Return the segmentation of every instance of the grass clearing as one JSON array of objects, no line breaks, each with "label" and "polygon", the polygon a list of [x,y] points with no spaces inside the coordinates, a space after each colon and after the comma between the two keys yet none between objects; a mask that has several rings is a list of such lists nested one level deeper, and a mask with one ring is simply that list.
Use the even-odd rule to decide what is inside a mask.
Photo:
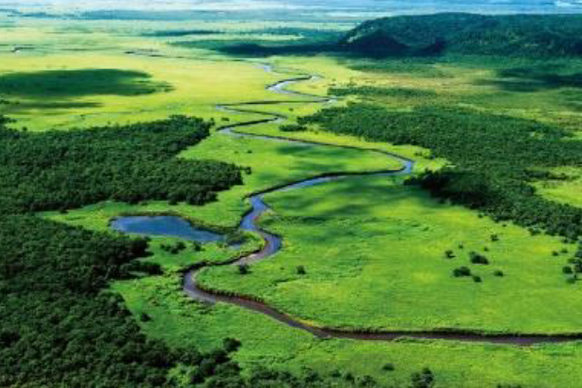
[{"label": "grass clearing", "polygon": [[[577,286],[568,284],[561,270],[575,250],[575,246],[564,245],[559,239],[545,236],[532,237],[526,230],[510,225],[503,226],[463,208],[439,203],[417,188],[402,187],[398,180],[376,177],[348,179],[324,186],[267,195],[267,201],[275,211],[275,215],[264,222],[265,226],[285,237],[284,250],[272,259],[255,265],[250,276],[241,277],[233,268],[214,268],[206,271],[200,279],[207,286],[259,297],[280,309],[307,322],[326,327],[405,330],[424,330],[436,328],[452,328],[494,332],[554,333],[578,331],[580,316],[570,311],[573,298],[582,298]],[[461,266],[470,267],[472,274],[482,277],[482,283],[475,283],[472,278],[453,278],[452,271]],[[471,265],[470,255],[473,251],[485,255],[490,261],[489,265]],[[301,265],[307,269],[307,275],[297,275],[296,268]],[[567,249],[570,253],[554,257],[552,252]],[[450,249],[455,257],[447,260],[444,253]],[[493,275],[498,270],[504,271],[504,278]],[[491,241],[497,235],[500,241]]]}]

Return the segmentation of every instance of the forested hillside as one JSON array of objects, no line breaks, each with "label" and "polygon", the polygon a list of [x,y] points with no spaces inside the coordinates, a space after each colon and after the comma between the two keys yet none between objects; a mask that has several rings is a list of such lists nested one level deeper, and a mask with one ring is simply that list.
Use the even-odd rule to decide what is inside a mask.
[{"label": "forested hillside", "polygon": [[450,13],[432,15],[389,17],[366,22],[347,34],[340,43],[341,47],[352,52],[376,56],[461,54],[480,55],[539,56],[582,56],[582,15],[506,15],[500,16]]}]

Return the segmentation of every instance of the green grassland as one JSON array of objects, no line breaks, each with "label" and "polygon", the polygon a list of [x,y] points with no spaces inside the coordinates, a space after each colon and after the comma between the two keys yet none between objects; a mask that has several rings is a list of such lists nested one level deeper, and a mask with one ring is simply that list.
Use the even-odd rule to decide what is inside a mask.
[{"label": "green grassland", "polygon": [[[268,195],[267,200],[275,211],[263,220],[264,227],[284,235],[284,250],[270,260],[254,265],[249,275],[240,276],[234,267],[214,268],[203,273],[202,280],[211,287],[257,296],[300,319],[320,326],[410,330],[459,328],[490,332],[554,333],[578,332],[581,317],[575,306],[582,297],[577,284],[569,284],[562,270],[576,248],[555,237],[530,235],[526,230],[511,224],[499,224],[468,209],[439,202],[418,189],[403,185],[401,178],[367,177],[352,178],[318,187]],[[283,77],[208,50],[176,47],[173,39],[145,36],[143,32],[192,27],[188,24],[116,24],[114,33],[101,22],[88,24],[89,33],[69,24],[65,30],[57,21],[43,21],[43,29],[25,22],[0,37],[8,47],[33,42],[37,50],[0,53],[0,98],[20,103],[0,105],[0,113],[6,113],[31,130],[64,129],[148,120],[181,113],[216,119],[220,124],[255,119],[261,115],[217,112],[214,104],[259,100],[307,100],[301,97],[283,96],[266,91],[264,87]],[[160,247],[178,240],[169,238],[152,238],[150,260],[163,266],[165,274],[112,283],[111,289],[121,294],[146,334],[175,346],[191,346],[210,351],[228,337],[240,339],[243,345],[234,358],[245,368],[264,365],[299,373],[307,366],[326,374],[338,369],[360,375],[368,374],[385,384],[408,384],[410,374],[427,365],[436,373],[439,388],[493,388],[499,384],[521,384],[529,388],[577,387],[582,365],[582,346],[578,343],[525,347],[444,341],[403,340],[392,343],[322,340],[259,315],[229,305],[204,306],[184,296],[180,270],[201,261],[223,261],[257,247],[261,242],[252,237],[237,251],[210,243],[199,253],[191,247],[173,256]],[[279,68],[295,74],[311,73],[325,78],[295,85],[291,89],[325,96],[330,88],[363,87],[420,90],[430,93],[349,95],[339,104],[365,99],[402,111],[424,103],[454,105],[547,121],[575,130],[582,114],[576,101],[580,86],[574,82],[546,85],[539,73],[541,64],[480,62],[476,59],[387,61],[380,65],[364,60],[300,56],[267,58]],[[400,162],[365,150],[380,149],[416,160],[416,171],[441,168],[447,161],[432,158],[429,150],[411,146],[375,143],[318,130],[285,134],[274,123],[241,129],[247,132],[359,147],[362,151],[330,147],[311,147],[257,139],[239,138],[217,133],[179,155],[183,158],[220,160],[251,168],[242,185],[219,194],[218,201],[200,207],[151,201],[136,205],[106,202],[62,213],[47,212],[42,217],[105,232],[111,219],[122,214],[176,214],[204,225],[233,228],[249,206],[243,198],[254,191],[324,173],[370,171],[401,168]],[[543,196],[578,205],[579,180],[535,184]],[[320,109],[319,104],[260,105],[259,110],[290,115],[291,121]],[[235,22],[204,24],[204,28],[229,31],[226,39],[240,38],[236,31],[273,26]],[[122,54],[127,50],[150,50],[184,58],[155,58]],[[453,269],[467,265],[483,282],[453,277]],[[557,67],[564,78],[577,73],[582,65],[574,60]],[[490,265],[470,264],[471,250],[488,256]],[[529,65],[538,69],[535,73],[503,72]],[[94,49],[71,53],[65,50],[76,45]],[[381,369],[387,362],[396,365],[393,373]],[[524,90],[520,85],[539,85],[535,90]],[[299,265],[306,267],[306,275],[297,275]],[[452,250],[455,258],[445,259],[446,250]],[[145,313],[151,320],[139,319]]]},{"label": "green grassland", "polygon": [[[346,340],[319,340],[306,333],[286,327],[266,317],[230,306],[221,304],[211,307],[206,307],[192,301],[181,293],[181,284],[174,276],[146,278],[142,280],[115,283],[114,290],[121,292],[129,307],[138,318],[145,311],[152,320],[140,323],[145,332],[155,338],[161,338],[173,345],[190,345],[212,350],[226,337],[235,337],[242,341],[243,345],[236,355],[236,359],[246,368],[263,365],[299,373],[307,366],[323,373],[330,373],[336,370],[361,375],[368,374],[388,385],[398,383],[407,386],[409,374],[425,366],[430,366],[437,376],[439,386],[471,388],[495,387],[499,384],[520,384],[535,388],[562,386],[574,388],[581,364],[582,349],[578,344],[537,346],[530,348],[499,345],[473,344],[437,341],[404,340],[392,343],[365,342]],[[395,371],[387,372],[382,369],[387,362],[395,364]]]},{"label": "green grassland", "polygon": [[[200,280],[207,286],[259,297],[277,308],[318,326],[369,329],[422,330],[437,328],[454,328],[496,332],[548,333],[553,332],[577,332],[580,317],[570,310],[572,302],[582,297],[577,288],[569,286],[561,270],[576,248],[561,244],[560,239],[540,236],[532,237],[527,231],[511,225],[503,226],[462,208],[439,203],[416,188],[401,187],[400,182],[392,183],[383,178],[348,180],[315,188],[268,195],[267,200],[277,213],[265,223],[267,227],[286,237],[285,248],[277,257],[254,266],[251,275],[241,277],[235,268],[209,269]],[[482,283],[475,283],[471,277],[455,279],[451,271],[462,266],[469,266],[473,274],[482,277]],[[472,265],[469,256],[472,251],[484,254],[490,260],[490,265]],[[307,275],[297,275],[295,268],[301,264],[307,269]],[[552,256],[553,251],[570,250],[570,255]],[[455,257],[448,259],[444,254],[451,249]],[[504,277],[493,276],[497,270],[503,271]],[[499,241],[492,242],[492,235],[498,235]]]}]

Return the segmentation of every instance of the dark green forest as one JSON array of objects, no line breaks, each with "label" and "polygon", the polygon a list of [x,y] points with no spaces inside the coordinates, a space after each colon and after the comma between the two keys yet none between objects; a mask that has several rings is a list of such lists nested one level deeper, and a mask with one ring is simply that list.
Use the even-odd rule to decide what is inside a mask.
[{"label": "dark green forest", "polygon": [[230,359],[230,354],[242,345],[234,339],[225,340],[224,347],[203,355],[191,347],[184,349],[171,349],[161,342],[147,339],[118,295],[103,290],[111,280],[129,278],[136,271],[154,274],[160,269],[134,260],[146,255],[147,244],[146,240],[117,237],[102,233],[96,233],[24,215],[0,216],[0,248],[3,254],[0,263],[0,387],[57,387],[69,388],[170,387],[177,386],[179,382],[168,377],[169,370],[179,365],[186,369],[187,385],[214,388],[281,388],[377,387],[376,382],[369,377],[357,378],[349,374],[337,374],[323,377],[307,370],[299,377],[288,373],[261,369],[242,375],[239,366]]},{"label": "dark green forest", "polygon": [[400,55],[404,54],[425,55],[458,54],[541,57],[582,56],[582,16],[578,15],[484,15],[453,13],[431,15],[390,17],[369,21],[364,23],[346,35],[339,44],[352,51],[377,55]]},{"label": "dark green forest", "polygon": [[398,144],[410,144],[432,149],[433,156],[445,158],[451,162],[450,166],[437,172],[427,172],[415,181],[436,195],[484,212],[499,220],[512,220],[535,231],[543,230],[552,235],[560,235],[574,241],[582,235],[582,209],[546,200],[536,194],[534,188],[528,183],[532,180],[551,176],[545,169],[558,166],[582,166],[582,142],[569,139],[568,132],[556,127],[529,120],[494,115],[457,108],[422,106],[410,112],[390,111],[379,106],[359,103],[343,108],[329,108],[299,121],[303,124],[319,124],[325,130],[337,133],[359,136],[372,141],[383,141]]},{"label": "dark green forest", "polygon": [[214,199],[216,192],[242,182],[239,169],[232,165],[210,161],[191,161],[174,158],[179,152],[198,143],[209,134],[210,124],[198,119],[183,117],[173,117],[169,119],[149,123],[91,129],[80,131],[51,131],[37,134],[3,128],[0,133],[0,213],[18,213],[73,208],[106,200],[117,200],[132,203],[148,200],[169,200],[173,202],[186,201],[191,204],[201,204]]}]

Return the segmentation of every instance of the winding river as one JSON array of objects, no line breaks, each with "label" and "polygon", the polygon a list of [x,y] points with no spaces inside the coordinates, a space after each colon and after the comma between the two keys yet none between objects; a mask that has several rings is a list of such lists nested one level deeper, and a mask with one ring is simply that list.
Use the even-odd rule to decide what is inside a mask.
[{"label": "winding river", "polygon": [[[508,344],[525,346],[542,343],[553,343],[582,340],[582,333],[554,335],[505,333],[486,333],[474,331],[463,331],[458,329],[426,331],[390,331],[370,332],[316,327],[302,322],[272,307],[260,300],[202,288],[198,281],[198,275],[206,268],[213,266],[252,264],[269,258],[282,249],[282,238],[260,228],[257,223],[261,216],[270,209],[264,200],[265,194],[289,190],[295,190],[357,175],[380,175],[393,176],[410,174],[415,166],[413,161],[385,151],[367,149],[388,158],[394,158],[402,162],[403,168],[397,171],[391,170],[364,173],[324,174],[300,181],[277,186],[252,195],[248,199],[251,205],[251,211],[244,216],[240,224],[240,230],[258,233],[264,240],[263,248],[259,251],[227,263],[215,264],[202,263],[185,274],[183,288],[187,295],[196,300],[212,304],[219,302],[233,305],[265,315],[288,326],[308,332],[320,338],[335,338],[372,341],[393,341],[404,337],[422,339],[430,339]],[[303,101],[254,101],[235,104],[216,104],[216,109],[231,113],[252,113],[265,115],[264,119],[238,123],[219,128],[219,132],[225,135],[263,139],[267,141],[282,141],[323,147],[358,148],[316,142],[299,140],[276,136],[258,135],[241,132],[239,129],[260,124],[282,122],[288,119],[285,115],[254,110],[253,106],[281,104],[333,104],[336,99],[292,91],[287,88],[293,84],[321,79],[314,75],[297,75],[268,86],[269,91],[283,95],[303,98]],[[267,72],[283,74],[275,71],[271,64],[258,64]],[[133,55],[148,55],[132,52],[128,52]]]}]

